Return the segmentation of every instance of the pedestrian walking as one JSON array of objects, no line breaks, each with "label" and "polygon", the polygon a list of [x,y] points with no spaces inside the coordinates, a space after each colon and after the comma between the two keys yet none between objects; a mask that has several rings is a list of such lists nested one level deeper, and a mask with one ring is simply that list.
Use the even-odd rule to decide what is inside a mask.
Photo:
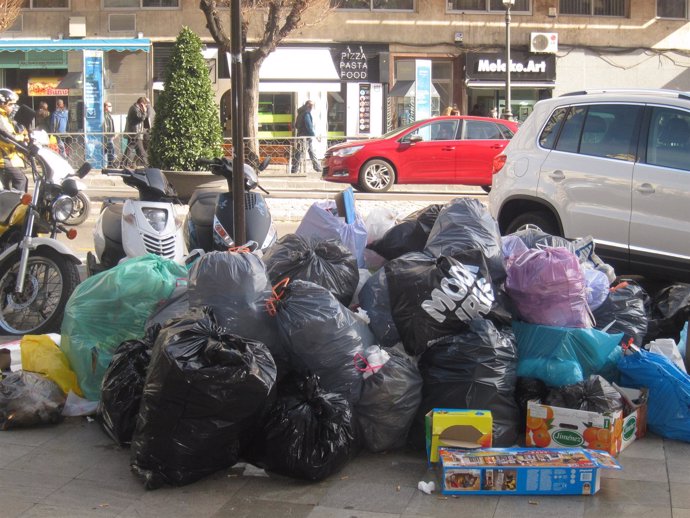
[{"label": "pedestrian walking", "polygon": [[51,113],[48,107],[47,102],[41,101],[35,117],[35,129],[50,132],[50,125]]},{"label": "pedestrian walking", "polygon": [[67,133],[68,129],[68,112],[63,99],[57,99],[56,104],[56,108],[51,117],[50,131],[55,134],[60,155],[64,158],[67,158],[65,147],[63,139],[59,134]]},{"label": "pedestrian walking", "polygon": [[295,145],[291,171],[292,174],[297,174],[303,154],[306,149],[315,171],[320,173],[322,170],[321,166],[313,150],[312,143],[312,138],[315,134],[311,112],[314,105],[313,101],[307,100],[303,106],[299,108],[297,116],[295,120],[295,128],[297,133],[297,137],[305,137],[301,139],[298,138]]},{"label": "pedestrian walking", "polygon": [[107,101],[104,104],[103,140],[106,162],[108,167],[113,167],[114,165],[116,155],[114,141],[115,137],[114,133],[115,133],[114,121],[111,114],[112,110],[112,104]]},{"label": "pedestrian walking", "polygon": [[[26,192],[28,181],[26,177],[20,168],[24,166],[24,162],[18,154],[14,145],[8,142],[0,141],[0,153],[2,157],[2,171],[0,175],[2,183],[4,189],[12,189],[22,192]],[[3,88],[0,91],[0,129],[14,137],[15,139],[20,141],[24,140],[25,136],[17,132],[11,118],[11,116],[18,100],[17,94],[11,90]]]},{"label": "pedestrian walking", "polygon": [[147,117],[147,110],[146,97],[141,97],[129,108],[126,120],[125,131],[127,134],[127,148],[125,153],[125,157],[130,164],[136,166],[137,164],[147,166],[147,156],[143,141],[144,137],[144,122]]}]

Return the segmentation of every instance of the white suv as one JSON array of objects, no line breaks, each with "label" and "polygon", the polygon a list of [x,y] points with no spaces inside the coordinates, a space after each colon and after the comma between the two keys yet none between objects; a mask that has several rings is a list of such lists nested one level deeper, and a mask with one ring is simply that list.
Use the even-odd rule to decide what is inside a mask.
[{"label": "white suv", "polygon": [[619,274],[640,273],[690,282],[690,94],[666,90],[608,90],[593,92],[580,92],[538,102],[533,111],[503,152],[494,159],[494,177],[489,199],[490,212],[498,220],[502,234],[507,234],[528,226],[535,226],[549,233],[571,239],[591,235],[595,238],[597,254],[615,267]]}]

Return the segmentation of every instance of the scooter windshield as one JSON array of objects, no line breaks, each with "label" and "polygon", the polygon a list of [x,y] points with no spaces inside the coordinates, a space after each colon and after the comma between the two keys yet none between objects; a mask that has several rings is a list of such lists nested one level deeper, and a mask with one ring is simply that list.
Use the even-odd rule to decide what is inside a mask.
[{"label": "scooter windshield", "polygon": [[163,195],[169,196],[174,194],[172,187],[165,176],[160,169],[154,168],[147,168],[145,171],[146,179],[151,189],[158,191]]}]

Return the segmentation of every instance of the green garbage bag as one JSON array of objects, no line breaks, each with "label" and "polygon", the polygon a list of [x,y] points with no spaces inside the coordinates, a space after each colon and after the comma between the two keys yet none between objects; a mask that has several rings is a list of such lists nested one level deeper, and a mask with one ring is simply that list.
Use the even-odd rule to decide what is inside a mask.
[{"label": "green garbage bag", "polygon": [[67,304],[62,325],[61,347],[76,374],[85,398],[92,400],[100,400],[102,379],[116,349],[124,341],[144,338],[146,321],[160,303],[170,297],[178,282],[186,282],[187,274],[185,267],[172,261],[153,254],[131,259],[111,269],[89,278],[77,286]]}]

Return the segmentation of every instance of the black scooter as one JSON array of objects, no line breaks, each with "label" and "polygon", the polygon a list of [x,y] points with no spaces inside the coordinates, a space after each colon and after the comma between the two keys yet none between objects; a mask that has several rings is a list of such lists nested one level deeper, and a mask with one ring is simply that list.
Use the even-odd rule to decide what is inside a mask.
[{"label": "black scooter", "polygon": [[[212,173],[224,177],[228,185],[228,192],[219,193],[202,188],[195,190],[189,201],[189,209],[184,226],[184,239],[188,250],[201,249],[206,252],[217,250],[224,251],[237,245],[233,237],[234,221],[232,186],[233,165],[232,158],[224,157],[211,160],[205,160],[200,163],[209,167]],[[268,195],[269,193],[258,185],[258,172],[246,163],[243,168],[244,178],[244,193],[247,247],[264,251],[276,242],[277,234],[270,211],[262,194],[252,189],[258,188]],[[258,167],[258,171],[265,170],[271,159],[266,158]]]}]

